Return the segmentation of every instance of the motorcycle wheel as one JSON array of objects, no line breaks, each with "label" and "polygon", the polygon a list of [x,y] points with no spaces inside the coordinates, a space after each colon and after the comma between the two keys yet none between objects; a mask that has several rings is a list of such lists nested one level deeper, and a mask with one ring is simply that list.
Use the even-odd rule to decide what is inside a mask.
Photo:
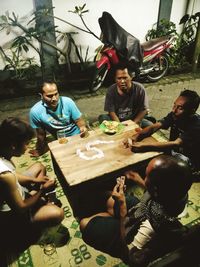
[{"label": "motorcycle wheel", "polygon": [[107,74],[108,70],[106,65],[102,65],[100,68],[95,70],[94,78],[93,78],[90,90],[92,92],[96,92],[103,83],[103,81],[104,81]]},{"label": "motorcycle wheel", "polygon": [[167,72],[169,67],[169,64],[168,59],[166,55],[161,55],[160,57],[153,59],[150,63],[151,66],[153,66],[153,71],[146,75],[148,80],[153,82],[157,81],[163,77]]}]

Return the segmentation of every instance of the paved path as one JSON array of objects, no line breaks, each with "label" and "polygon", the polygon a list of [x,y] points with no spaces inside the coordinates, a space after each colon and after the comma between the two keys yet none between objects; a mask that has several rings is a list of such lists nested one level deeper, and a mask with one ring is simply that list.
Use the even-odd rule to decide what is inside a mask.
[{"label": "paved path", "polygon": [[[194,75],[189,73],[165,77],[156,83],[143,83],[146,89],[149,99],[149,103],[152,115],[158,119],[163,117],[165,115],[170,111],[174,101],[182,90],[185,88],[195,90],[196,90],[200,96],[200,73]],[[88,90],[70,90],[61,93],[74,99],[82,112],[88,118],[91,123],[97,120],[99,114],[103,113],[104,100],[105,98],[106,88],[102,87],[97,93],[93,94],[88,93]],[[37,101],[39,100],[39,96],[28,96],[19,98],[4,100],[0,100],[0,121],[9,116],[19,116],[23,118],[27,118],[30,107]],[[200,112],[200,108],[198,111]]]}]

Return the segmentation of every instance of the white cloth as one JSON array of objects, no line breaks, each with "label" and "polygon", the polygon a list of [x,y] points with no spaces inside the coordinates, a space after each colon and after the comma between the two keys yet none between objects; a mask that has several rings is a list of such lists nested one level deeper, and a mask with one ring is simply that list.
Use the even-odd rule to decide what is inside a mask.
[{"label": "white cloth", "polygon": [[[0,174],[4,172],[10,172],[14,174],[15,175],[15,169],[14,165],[9,161],[3,158],[0,158]],[[0,197],[0,211],[9,211],[11,210],[7,203]],[[19,183],[16,177],[16,175],[15,177],[16,181],[16,185],[20,194],[22,197],[22,199],[25,199],[25,193],[22,186]],[[1,193],[1,188],[0,191]]]},{"label": "white cloth", "polygon": [[145,220],[141,225],[139,229],[132,242],[128,245],[129,249],[131,249],[133,247],[137,247],[138,249],[142,249],[145,244],[152,239],[152,237],[155,233],[155,232],[152,227],[149,221],[147,220]]}]

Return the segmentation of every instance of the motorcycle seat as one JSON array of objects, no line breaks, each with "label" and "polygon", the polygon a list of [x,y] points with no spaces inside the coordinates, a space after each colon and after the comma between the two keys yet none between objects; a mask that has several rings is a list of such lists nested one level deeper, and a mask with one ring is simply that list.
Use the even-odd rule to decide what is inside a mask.
[{"label": "motorcycle seat", "polygon": [[170,36],[162,36],[164,37],[155,38],[145,42],[141,44],[142,49],[145,51],[149,51],[156,48],[157,47],[165,43],[169,40]]}]

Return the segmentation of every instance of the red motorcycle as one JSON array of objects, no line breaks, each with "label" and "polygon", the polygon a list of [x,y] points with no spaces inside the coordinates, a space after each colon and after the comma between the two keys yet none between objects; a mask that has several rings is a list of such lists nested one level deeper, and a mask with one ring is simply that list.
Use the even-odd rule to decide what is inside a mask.
[{"label": "red motorcycle", "polygon": [[102,37],[101,39],[104,44],[102,48],[96,58],[95,68],[95,73],[93,78],[91,87],[91,91],[94,92],[101,86],[109,70],[120,61],[125,61],[129,66],[132,71],[135,72],[136,78],[144,77],[148,80],[153,82],[158,80],[164,76],[167,72],[169,67],[169,61],[168,57],[170,56],[169,49],[173,47],[175,38],[174,36],[165,36],[158,38],[150,40],[141,44],[140,44],[139,40],[123,29],[113,18],[109,13],[103,11],[103,14],[99,21],[102,33]]}]

